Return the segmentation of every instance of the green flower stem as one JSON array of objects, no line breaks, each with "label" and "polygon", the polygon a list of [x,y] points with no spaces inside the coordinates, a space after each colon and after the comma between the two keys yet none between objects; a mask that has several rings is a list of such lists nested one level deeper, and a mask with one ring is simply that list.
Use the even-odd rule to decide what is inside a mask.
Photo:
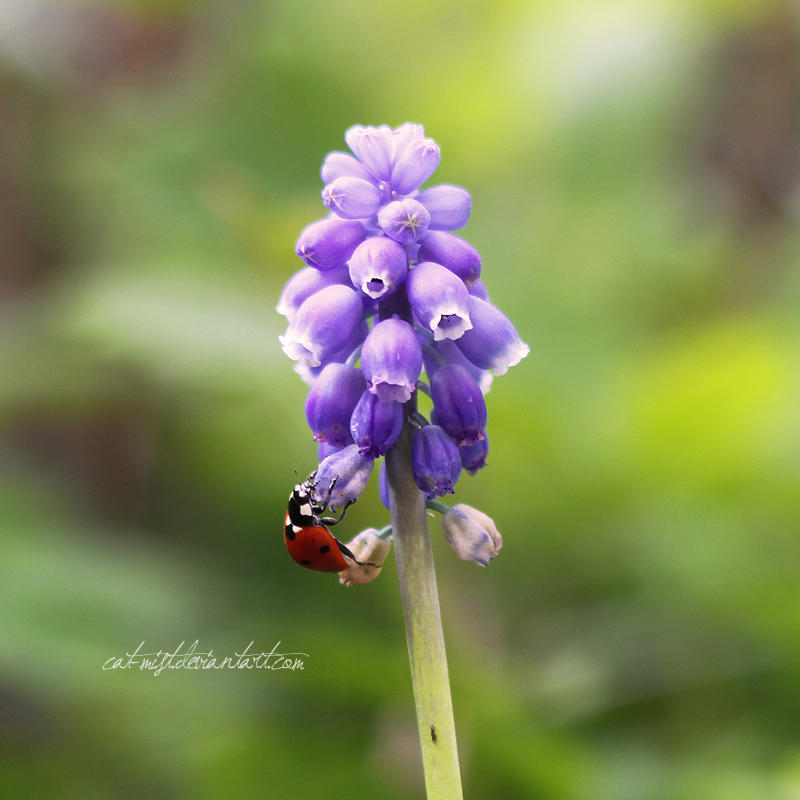
[{"label": "green flower stem", "polygon": [[387,454],[386,459],[394,543],[402,601],[421,749],[428,800],[462,800],[462,791],[449,680],[431,543],[427,525],[424,498],[414,482],[411,467],[412,426],[407,422],[400,438]]},{"label": "green flower stem", "polygon": [[439,502],[431,500],[426,500],[425,505],[427,509],[435,511],[444,516],[451,508]]}]

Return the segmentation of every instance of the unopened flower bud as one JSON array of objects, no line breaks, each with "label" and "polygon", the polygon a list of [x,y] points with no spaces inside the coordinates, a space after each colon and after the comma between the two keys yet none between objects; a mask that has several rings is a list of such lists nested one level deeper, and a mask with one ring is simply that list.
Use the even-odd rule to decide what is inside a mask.
[{"label": "unopened flower bud", "polygon": [[374,326],[367,337],[361,352],[361,367],[368,384],[369,391],[376,395],[381,402],[407,402],[415,390],[422,365],[422,353],[420,344],[412,327],[405,321],[393,318],[381,321]]},{"label": "unopened flower bud", "polygon": [[305,405],[306,418],[317,442],[327,441],[335,445],[343,445],[350,437],[350,420],[354,410],[365,389],[365,383],[361,370],[343,363],[329,363],[321,372],[314,382],[308,394]]},{"label": "unopened flower bud", "polygon": [[381,201],[381,194],[377,187],[372,183],[359,178],[345,177],[340,177],[324,187],[321,194],[324,205],[340,217],[352,220],[371,217],[377,212]]},{"label": "unopened flower bud", "polygon": [[469,310],[469,295],[463,282],[447,268],[433,262],[425,261],[411,269],[407,278],[407,291],[410,304],[419,321],[433,332],[435,340],[449,339],[456,340],[472,327]]},{"label": "unopened flower bud", "polygon": [[478,384],[465,368],[457,364],[447,364],[436,371],[431,378],[431,390],[437,422],[459,446],[473,443],[481,438],[487,423],[487,410],[483,395]]},{"label": "unopened flower bud", "polygon": [[345,220],[335,216],[330,217],[311,223],[301,232],[295,247],[296,254],[308,265],[321,270],[327,270],[344,265],[350,257],[357,244],[365,238],[366,231],[361,223],[353,220]]},{"label": "unopened flower bud", "polygon": [[374,465],[374,459],[361,457],[357,445],[352,444],[330,455],[321,462],[316,473],[316,495],[321,498],[329,498],[329,505],[334,508],[341,508],[358,499],[366,485]]},{"label": "unopened flower bud", "polygon": [[355,584],[363,584],[368,583],[378,577],[391,547],[391,540],[380,538],[378,529],[370,528],[361,532],[346,545],[361,564],[353,564],[339,573],[340,583],[349,587]]},{"label": "unopened flower bud", "polygon": [[394,191],[399,195],[409,194],[430,178],[439,166],[441,156],[439,148],[435,141],[429,138],[415,140],[397,154],[391,172],[391,184]]},{"label": "unopened flower bud", "polygon": [[478,279],[468,285],[468,290],[469,294],[487,302],[490,302],[489,292],[481,279]]},{"label": "unopened flower bud", "polygon": [[276,310],[291,322],[303,301],[321,289],[334,284],[350,285],[349,272],[346,267],[335,268],[324,272],[312,267],[305,267],[297,272],[289,279],[282,292]]},{"label": "unopened flower bud", "polygon": [[430,221],[430,214],[422,204],[411,198],[393,201],[382,207],[378,213],[378,221],[381,228],[389,237],[404,245],[410,245],[420,238],[428,228]]},{"label": "unopened flower bud", "polygon": [[364,165],[357,158],[343,152],[334,151],[328,154],[324,160],[320,172],[322,182],[326,185],[341,177],[358,178],[372,182],[374,178]]},{"label": "unopened flower bud", "polygon": [[374,177],[381,181],[389,180],[392,168],[392,131],[388,126],[384,125],[378,127],[354,125],[345,132],[345,140],[348,146]]},{"label": "unopened flower bud", "polygon": [[475,282],[480,276],[482,265],[481,257],[475,248],[463,239],[445,231],[434,231],[428,233],[421,243],[418,258],[423,261],[431,261],[444,266],[454,273],[468,286]]},{"label": "unopened flower bud", "polygon": [[294,360],[301,360],[311,367],[318,366],[346,346],[360,326],[363,318],[363,308],[359,295],[351,288],[336,284],[324,288],[312,295],[303,302],[284,335],[279,337],[285,353]]},{"label": "unopened flower bud", "polygon": [[459,453],[463,467],[471,475],[473,475],[479,470],[487,465],[486,459],[489,449],[489,443],[487,433],[483,431],[483,437],[470,444],[459,447]]},{"label": "unopened flower bud", "polygon": [[472,327],[457,342],[459,349],[472,363],[484,369],[490,370],[495,376],[505,374],[509,367],[516,365],[529,353],[529,346],[523,342],[510,320],[493,305],[476,297],[469,296],[469,310]]},{"label": "unopened flower bud", "polygon": [[362,455],[375,458],[383,456],[398,438],[402,429],[404,418],[402,404],[395,402],[381,402],[375,394],[365,390],[355,407],[350,420],[350,432],[354,441]]},{"label": "unopened flower bud", "polygon": [[401,125],[392,131],[392,155],[393,165],[402,156],[410,145],[424,138],[424,130],[423,126],[419,124],[406,122]]},{"label": "unopened flower bud", "polygon": [[352,439],[348,436],[344,445],[335,445],[325,441],[319,443],[317,450],[317,460],[319,464],[329,456],[340,451],[352,443]]},{"label": "unopened flower bud", "polygon": [[349,262],[349,276],[354,286],[373,299],[380,299],[392,293],[405,281],[408,270],[408,263],[406,251],[399,243],[385,236],[377,236],[368,238],[357,246]]},{"label": "unopened flower bud", "polygon": [[458,557],[463,560],[472,561],[484,567],[497,555],[502,546],[502,538],[491,518],[476,509],[464,504],[456,504],[442,517],[442,526],[445,538]]},{"label": "unopened flower bud", "polygon": [[442,428],[437,425],[427,425],[415,433],[412,445],[412,469],[415,482],[420,489],[425,492],[428,499],[454,493],[454,486],[460,475],[462,467],[458,448]]},{"label": "unopened flower bud", "polygon": [[430,230],[442,230],[446,231],[460,229],[466,224],[470,216],[472,204],[471,196],[463,187],[445,184],[441,184],[427,189],[420,193],[415,199],[427,208],[431,218],[429,226]]}]

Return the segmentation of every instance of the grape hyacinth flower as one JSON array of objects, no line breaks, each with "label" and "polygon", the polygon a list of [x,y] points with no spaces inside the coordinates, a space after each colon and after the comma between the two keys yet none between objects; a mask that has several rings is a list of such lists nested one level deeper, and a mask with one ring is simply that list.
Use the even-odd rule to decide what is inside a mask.
[{"label": "grape hyacinth flower", "polygon": [[[376,579],[393,540],[406,621],[428,797],[460,797],[460,779],[451,704],[426,509],[442,514],[444,536],[458,557],[486,566],[503,544],[491,518],[461,503],[450,509],[434,498],[456,492],[462,471],[473,475],[486,466],[488,417],[485,397],[493,378],[519,362],[529,351],[509,319],[491,302],[483,278],[481,256],[473,245],[454,233],[469,221],[473,200],[465,188],[451,184],[425,185],[440,165],[441,151],[420,125],[408,122],[398,127],[353,125],[344,135],[350,152],[331,151],[321,164],[322,200],[329,215],[309,224],[298,236],[295,251],[304,264],[285,285],[276,310],[288,320],[280,341],[287,356],[296,362],[295,370],[310,386],[305,409],[319,464],[308,483],[309,504],[297,503],[298,511],[325,526],[340,522],[346,508],[363,493],[376,461],[386,457],[379,470],[379,496],[391,514],[391,526],[363,531],[346,545],[317,527],[315,536],[329,536],[321,551],[327,553],[333,541],[349,560],[339,579],[347,587]],[[305,529],[297,526],[294,541],[299,541]]]}]

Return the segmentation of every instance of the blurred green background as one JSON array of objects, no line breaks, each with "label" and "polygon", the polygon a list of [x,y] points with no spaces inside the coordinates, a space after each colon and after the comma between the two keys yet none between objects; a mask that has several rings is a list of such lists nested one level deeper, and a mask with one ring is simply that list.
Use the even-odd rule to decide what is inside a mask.
[{"label": "blurred green background", "polygon": [[[292,246],[301,227],[322,215],[318,166],[351,124],[422,122],[444,153],[436,180],[466,185],[475,200],[465,235],[483,253],[485,284],[533,349],[488,395],[492,466],[459,484],[457,498],[491,514],[504,536],[505,549],[487,571],[455,559],[432,523],[466,797],[570,800],[797,800],[800,796],[800,135],[800,31],[796,4],[730,0],[627,2],[308,2],[0,0],[0,792],[4,797],[419,798],[424,793],[394,563],[373,584],[346,590],[333,577],[297,569],[285,553],[280,526],[294,474],[311,471],[316,454],[301,411],[306,389],[277,345],[283,322],[273,310],[284,281],[299,267]],[[309,653],[303,673],[103,673],[101,664],[145,641],[158,650],[196,639],[224,655],[248,643]],[[372,483],[340,535],[389,522]]]}]

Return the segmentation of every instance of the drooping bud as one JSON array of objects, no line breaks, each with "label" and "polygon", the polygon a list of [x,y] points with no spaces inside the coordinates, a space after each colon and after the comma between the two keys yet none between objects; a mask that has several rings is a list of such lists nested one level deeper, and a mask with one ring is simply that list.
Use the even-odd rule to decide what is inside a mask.
[{"label": "drooping bud", "polygon": [[285,285],[276,308],[279,314],[285,316],[291,322],[303,301],[319,290],[333,284],[349,285],[350,281],[349,272],[346,267],[335,268],[324,272],[311,267],[305,267],[294,274]]},{"label": "drooping bud", "polygon": [[404,245],[412,244],[427,230],[430,222],[430,214],[422,204],[411,198],[393,201],[382,207],[378,213],[378,221],[381,228],[387,236]]},{"label": "drooping bud", "polygon": [[294,360],[301,360],[311,367],[317,366],[342,349],[350,341],[362,322],[363,308],[359,295],[351,288],[336,284],[324,288],[307,298],[301,305],[284,335],[279,337],[285,353]]},{"label": "drooping bud", "polygon": [[482,369],[471,362],[463,355],[455,342],[447,338],[439,341],[431,343],[429,348],[423,349],[423,359],[425,370],[430,380],[438,369],[448,363],[459,364],[467,370],[481,389],[482,394],[486,395],[491,387],[493,376],[487,371]]},{"label": "drooping bud", "polygon": [[377,578],[391,547],[391,540],[380,538],[378,529],[370,528],[361,532],[346,545],[361,564],[351,564],[347,569],[340,572],[339,577],[340,583],[349,587],[355,584],[363,584],[368,583]]},{"label": "drooping bud", "polygon": [[358,402],[365,390],[365,383],[361,370],[343,363],[329,363],[321,372],[314,382],[308,394],[305,405],[306,418],[317,442],[326,441],[334,445],[343,446],[350,437],[350,420]]},{"label": "drooping bud", "polygon": [[377,396],[366,390],[355,407],[350,420],[350,432],[355,443],[359,448],[361,455],[376,458],[384,455],[397,439],[402,429],[404,418],[402,404],[395,402],[380,402]]},{"label": "drooping bud", "polygon": [[481,279],[477,279],[467,287],[469,294],[487,302],[490,302],[489,292]]},{"label": "drooping bud", "polygon": [[473,475],[479,470],[487,465],[486,459],[489,449],[489,444],[486,432],[484,430],[483,438],[478,440],[471,444],[459,447],[459,452],[463,467],[471,475]]},{"label": "drooping bud", "polygon": [[460,278],[468,287],[480,277],[482,264],[480,255],[474,247],[463,239],[444,231],[431,231],[421,243],[418,259],[425,261],[432,261],[446,267]]},{"label": "drooping bud", "polygon": [[378,127],[354,125],[345,132],[345,140],[348,146],[374,177],[381,181],[389,180],[392,168],[392,131],[386,124]]},{"label": "drooping bud", "polygon": [[456,340],[472,327],[469,310],[469,295],[463,282],[447,268],[430,261],[425,261],[416,265],[409,273],[407,280],[408,299],[413,310],[420,322],[433,332],[435,340],[449,339]]},{"label": "drooping bud", "polygon": [[472,561],[484,567],[488,566],[489,561],[494,558],[502,547],[502,538],[491,518],[476,509],[464,504],[456,504],[442,517],[442,526],[445,538],[458,557],[463,560]]},{"label": "drooping bud", "polygon": [[357,244],[365,238],[366,231],[361,223],[351,220],[344,220],[334,216],[310,223],[301,233],[295,247],[295,252],[306,264],[321,270],[327,270],[344,265],[350,257]]},{"label": "drooping bud", "polygon": [[368,384],[369,391],[376,395],[381,402],[407,402],[415,390],[422,365],[422,356],[421,347],[413,328],[405,321],[398,319],[387,319],[376,324],[367,337],[361,352],[361,367]]},{"label": "drooping bud", "polygon": [[487,409],[480,387],[465,368],[457,364],[448,364],[435,372],[431,380],[431,390],[437,422],[459,446],[473,443],[481,438],[487,423]]},{"label": "drooping bud", "polygon": [[317,449],[318,463],[320,463],[325,460],[328,456],[341,450],[353,443],[349,435],[345,443],[341,445],[334,445],[326,441],[320,442]]},{"label": "drooping bud", "polygon": [[381,203],[381,193],[374,184],[360,178],[340,177],[324,187],[321,194],[324,205],[339,216],[345,219],[357,219],[370,217],[376,213]]},{"label": "drooping bud", "polygon": [[357,445],[352,444],[326,457],[319,466],[316,475],[316,493],[318,497],[329,498],[329,505],[333,508],[341,508],[358,499],[366,486],[374,465],[374,459],[361,457]]},{"label": "drooping bud", "polygon": [[358,178],[372,182],[374,178],[364,165],[353,156],[343,152],[335,151],[328,154],[324,160],[320,172],[322,182],[326,185],[341,177]]},{"label": "drooping bud", "polygon": [[439,148],[435,141],[429,138],[415,139],[401,151],[398,151],[391,172],[391,181],[392,189],[398,194],[402,195],[409,194],[430,178],[439,166],[441,156]]},{"label": "drooping bud", "polygon": [[415,432],[412,444],[412,469],[415,482],[420,489],[425,492],[428,499],[454,493],[454,486],[460,475],[462,467],[458,448],[439,425],[428,425]]},{"label": "drooping bud", "polygon": [[379,299],[392,293],[405,281],[408,270],[407,252],[399,243],[385,236],[376,236],[368,238],[357,246],[349,262],[349,276],[352,284],[373,299]]},{"label": "drooping bud", "polygon": [[520,362],[530,351],[528,345],[523,342],[510,320],[493,305],[476,297],[469,296],[469,310],[472,327],[458,340],[457,344],[462,353],[474,364],[484,369],[490,370],[495,376],[504,375],[508,368]]},{"label": "drooping bud", "polygon": [[471,195],[463,187],[445,184],[441,184],[427,189],[420,193],[415,199],[427,208],[431,218],[429,227],[431,231],[439,230],[448,231],[462,228],[467,222],[470,216],[472,205]]}]

